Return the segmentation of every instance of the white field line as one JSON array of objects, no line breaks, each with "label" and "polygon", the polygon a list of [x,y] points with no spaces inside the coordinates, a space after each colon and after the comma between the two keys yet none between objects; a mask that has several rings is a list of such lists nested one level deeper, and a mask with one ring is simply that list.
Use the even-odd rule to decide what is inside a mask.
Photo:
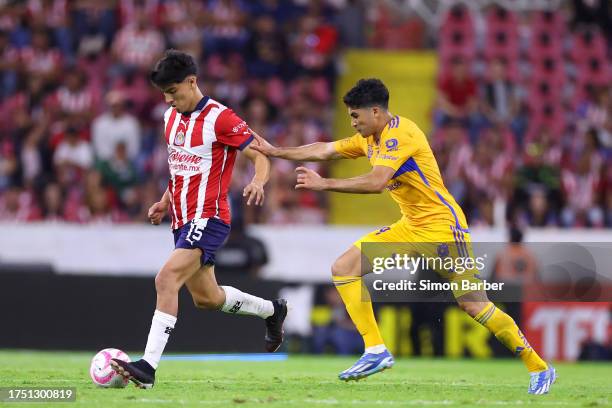
[{"label": "white field line", "polygon": [[[241,378],[239,381],[235,380],[203,379],[178,380],[168,379],[161,380],[160,383],[185,384],[221,384],[238,385],[246,383],[257,384],[265,383],[260,380],[252,380]],[[385,385],[432,385],[437,386],[439,385],[461,387],[477,387],[494,385],[491,383],[450,382],[424,381],[412,382],[400,381],[395,382],[386,382]],[[382,382],[375,382],[364,380],[356,383],[355,386],[364,387],[379,387]],[[46,383],[53,383],[74,382],[74,380],[64,379],[40,379],[35,382]],[[345,384],[338,380],[317,380],[317,384],[336,384],[342,386],[353,386],[350,384]],[[299,383],[304,379],[295,378],[297,379],[284,379],[280,384],[285,384],[294,382]],[[517,384],[493,384],[497,387],[517,388]],[[267,384],[278,384],[278,382],[264,382]]]},{"label": "white field line", "polygon": [[[409,400],[351,400],[323,399],[313,399],[291,400],[275,399],[271,400],[263,399],[246,399],[238,398],[234,399],[218,400],[190,401],[169,399],[141,398],[127,401],[122,401],[122,404],[129,405],[132,403],[146,403],[182,405],[224,405],[240,403],[250,404],[259,403],[277,403],[283,405],[291,405],[304,406],[305,404],[314,405],[346,405],[344,404],[369,406],[378,405],[400,405],[404,406],[441,405],[447,406],[462,405],[466,404],[451,400],[425,400],[421,399]],[[543,401],[539,399],[534,399],[525,401],[521,400],[506,401],[486,400],[475,401],[474,404],[495,405],[523,405],[527,406],[532,405],[548,405],[552,406],[569,405],[569,402],[559,401]]]}]

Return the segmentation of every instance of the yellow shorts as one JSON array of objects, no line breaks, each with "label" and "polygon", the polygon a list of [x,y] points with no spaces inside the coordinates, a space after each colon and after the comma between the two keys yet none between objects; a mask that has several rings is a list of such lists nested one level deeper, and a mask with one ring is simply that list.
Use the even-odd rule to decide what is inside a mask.
[{"label": "yellow shorts", "polygon": [[[456,298],[472,291],[468,290],[463,290],[461,282],[465,280],[471,283],[481,282],[479,271],[473,262],[474,258],[469,230],[457,228],[453,225],[435,224],[425,227],[414,228],[403,218],[391,225],[371,232],[362,237],[353,244],[362,252],[362,259],[368,259],[371,265],[373,257],[389,257],[398,254],[405,254],[427,258],[431,261],[428,266],[442,277],[452,282],[458,282],[459,289],[452,291]],[[472,261],[468,263],[463,262],[469,257]],[[451,268],[445,267],[452,264]]]}]

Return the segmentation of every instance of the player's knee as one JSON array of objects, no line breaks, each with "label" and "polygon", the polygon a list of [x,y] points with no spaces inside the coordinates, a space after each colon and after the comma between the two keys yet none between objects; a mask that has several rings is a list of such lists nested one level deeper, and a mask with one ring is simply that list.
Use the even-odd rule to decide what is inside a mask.
[{"label": "player's knee", "polygon": [[359,276],[359,271],[353,270],[356,268],[351,267],[350,263],[339,257],[332,265],[331,270],[333,276]]},{"label": "player's knee", "polygon": [[170,271],[162,269],[155,278],[155,286],[157,294],[162,294],[177,291],[176,287],[176,283],[174,277]]},{"label": "player's knee", "polygon": [[332,276],[345,276],[346,274],[346,268],[344,267],[343,266],[339,259],[332,264],[331,270]]},{"label": "player's knee", "polygon": [[468,314],[470,314],[471,309],[468,302],[459,302],[458,304],[459,308]]},{"label": "player's knee", "polygon": [[472,317],[473,317],[477,316],[480,311],[481,311],[483,307],[481,302],[478,302],[467,301],[463,302],[459,302],[458,305],[462,310]]},{"label": "player's knee", "polygon": [[167,285],[165,277],[160,273],[158,273],[155,278],[155,285],[156,291],[157,293],[161,293],[165,292],[168,285]]}]

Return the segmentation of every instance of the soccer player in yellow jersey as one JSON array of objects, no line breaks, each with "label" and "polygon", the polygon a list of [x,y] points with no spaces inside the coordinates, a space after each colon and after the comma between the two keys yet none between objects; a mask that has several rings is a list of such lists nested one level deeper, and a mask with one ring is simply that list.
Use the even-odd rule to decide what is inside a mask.
[{"label": "soccer player in yellow jersey", "polygon": [[[466,257],[471,253],[469,228],[462,210],[444,185],[437,163],[424,133],[409,119],[388,112],[389,92],[379,79],[361,79],[343,98],[353,127],[357,132],[354,136],[330,143],[317,143],[296,147],[274,147],[259,136],[253,148],[269,156],[298,161],[318,161],[367,156],[373,168],[369,173],[346,179],[323,178],[314,171],[303,167],[298,167],[296,188],[351,193],[381,193],[386,189],[401,208],[402,218],[391,225],[369,233],[356,242],[334,262],[331,268],[333,281],[353,322],[364,339],[365,353],[354,365],[338,375],[341,380],[357,380],[391,367],[394,363],[392,356],[386,348],[375,320],[371,302],[368,297],[362,298],[361,243],[453,243],[456,255]],[[531,347],[512,318],[489,301],[484,290],[455,290],[454,294],[460,307],[478,322],[491,331],[505,346],[522,359],[530,373],[529,393],[538,394],[546,393],[556,377],[555,369],[543,361]],[[467,271],[460,279],[479,280],[473,271]],[[457,278],[451,274],[444,276],[452,280]]]}]

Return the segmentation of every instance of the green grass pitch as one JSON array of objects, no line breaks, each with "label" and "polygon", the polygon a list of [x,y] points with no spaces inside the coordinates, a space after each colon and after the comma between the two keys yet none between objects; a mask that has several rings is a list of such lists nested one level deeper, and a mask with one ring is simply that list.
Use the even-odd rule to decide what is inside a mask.
[{"label": "green grass pitch", "polygon": [[77,401],[69,403],[5,403],[0,405],[15,407],[133,407],[319,407],[371,406],[486,407],[498,406],[562,407],[592,407],[609,406],[612,402],[612,363],[557,364],[559,378],[549,395],[533,396],[527,394],[528,376],[520,361],[502,360],[398,359],[394,368],[358,382],[346,383],[336,380],[337,373],[354,363],[355,358],[324,356],[319,357],[291,356],[286,361],[272,362],[226,362],[162,361],[157,377],[156,386],[150,390],[136,389],[132,384],[124,389],[101,389],[93,385],[88,374],[89,363],[93,353],[73,353],[18,351],[0,351],[0,387],[77,387]]}]

